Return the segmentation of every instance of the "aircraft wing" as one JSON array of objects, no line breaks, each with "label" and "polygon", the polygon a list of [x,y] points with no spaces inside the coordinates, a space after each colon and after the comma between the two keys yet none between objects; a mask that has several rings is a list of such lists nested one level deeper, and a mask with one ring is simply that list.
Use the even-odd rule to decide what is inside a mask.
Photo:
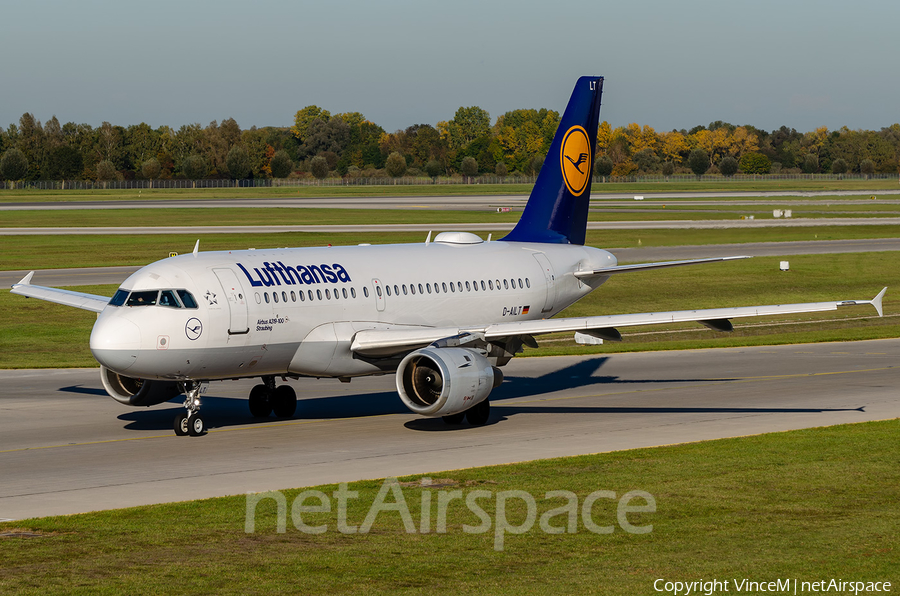
[{"label": "aircraft wing", "polygon": [[109,302],[110,298],[96,295],[34,285],[30,283],[34,274],[33,270],[19,282],[13,285],[11,292],[15,294],[61,304],[99,313]]},{"label": "aircraft wing", "polygon": [[728,257],[716,257],[696,259],[635,264],[627,265],[620,265],[593,270],[585,271],[579,271],[574,273],[575,277],[581,279],[608,276],[614,274],[650,270],[673,267],[698,264],[752,258],[749,256],[730,256]]},{"label": "aircraft wing", "polygon": [[613,340],[620,337],[616,328],[623,327],[683,322],[698,322],[716,330],[729,331],[733,329],[729,319],[748,317],[836,310],[840,307],[862,305],[873,305],[879,316],[883,316],[882,300],[887,288],[884,288],[873,300],[855,300],[692,310],[552,319],[499,323],[478,327],[429,327],[394,329],[378,329],[364,330],[356,333],[351,343],[351,351],[361,355],[376,356],[387,356],[424,347],[442,339],[465,334],[482,334],[488,341],[506,338],[575,331]]}]

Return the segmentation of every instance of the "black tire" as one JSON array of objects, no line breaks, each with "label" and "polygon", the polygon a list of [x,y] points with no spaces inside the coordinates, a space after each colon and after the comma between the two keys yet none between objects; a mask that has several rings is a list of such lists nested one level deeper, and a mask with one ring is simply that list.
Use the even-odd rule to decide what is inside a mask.
[{"label": "black tire", "polygon": [[254,417],[261,418],[269,416],[272,410],[272,406],[269,391],[265,385],[260,384],[253,387],[249,396],[249,408],[251,413]]},{"label": "black tire", "polygon": [[271,400],[272,408],[275,416],[279,418],[292,418],[296,411],[297,401],[296,393],[290,385],[281,385],[276,388]]},{"label": "black tire", "polygon": [[198,412],[190,415],[187,419],[188,433],[189,431],[190,436],[200,436],[206,433],[206,429],[205,424]]},{"label": "black tire", "polygon": [[488,399],[485,400],[474,406],[465,412],[466,417],[470,425],[475,426],[480,426],[486,424],[490,416],[490,403]]},{"label": "black tire", "polygon": [[188,435],[188,415],[186,411],[183,411],[176,415],[173,425],[176,436],[184,436]]},{"label": "black tire", "polygon": [[449,425],[458,425],[462,423],[467,413],[464,412],[454,414],[450,415],[442,416],[442,420]]}]

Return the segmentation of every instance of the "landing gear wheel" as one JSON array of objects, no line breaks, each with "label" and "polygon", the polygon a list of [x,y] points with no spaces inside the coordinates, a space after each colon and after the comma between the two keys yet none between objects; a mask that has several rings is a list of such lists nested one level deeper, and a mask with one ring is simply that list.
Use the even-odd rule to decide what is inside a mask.
[{"label": "landing gear wheel", "polygon": [[251,413],[254,417],[261,418],[269,416],[272,410],[272,406],[269,389],[265,385],[261,384],[253,387],[249,396],[249,408]]},{"label": "landing gear wheel", "polygon": [[480,426],[486,424],[490,415],[490,403],[488,399],[485,400],[474,406],[465,412],[465,415],[469,423],[473,426]]},{"label": "landing gear wheel", "polygon": [[198,413],[195,412],[187,418],[187,425],[190,436],[200,436],[205,434],[205,425],[203,420]]},{"label": "landing gear wheel", "polygon": [[464,412],[454,414],[450,415],[442,416],[442,420],[449,425],[458,425],[462,423],[467,413]]},{"label": "landing gear wheel", "polygon": [[187,436],[189,431],[188,426],[188,414],[185,410],[176,415],[174,422],[174,431],[177,436]]},{"label": "landing gear wheel", "polygon": [[275,416],[279,418],[292,418],[296,410],[297,402],[296,394],[292,387],[288,385],[279,385],[271,395],[271,406]]}]

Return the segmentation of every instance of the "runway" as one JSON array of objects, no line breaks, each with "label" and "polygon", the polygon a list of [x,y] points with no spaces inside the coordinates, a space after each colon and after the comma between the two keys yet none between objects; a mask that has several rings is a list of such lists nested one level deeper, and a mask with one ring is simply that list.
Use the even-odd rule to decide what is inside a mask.
[{"label": "runway", "polygon": [[[387,209],[489,210],[499,206],[524,207],[528,195],[389,196],[240,198],[180,199],[154,199],[151,192],[147,197],[122,200],[44,201],[21,201],[0,203],[0,211],[29,210],[124,209],[147,208],[206,208],[239,207],[270,208]],[[677,201],[679,206],[700,206],[721,205],[724,198],[728,205],[755,205],[766,204],[762,199],[777,199],[777,203],[786,205],[861,204],[860,200],[849,197],[890,197],[886,200],[879,198],[882,203],[900,203],[900,189],[837,191],[784,191],[762,192],[757,191],[719,192],[664,192],[624,193],[600,192],[595,188],[591,195],[591,207],[636,206],[635,196],[640,196],[647,202],[666,200]],[[836,200],[832,197],[848,197]]]},{"label": "runway", "polygon": [[175,437],[170,426],[179,405],[167,404],[147,409],[128,409],[104,395],[97,370],[0,371],[0,518],[16,519],[371,478],[422,473],[559,456],[583,454],[801,428],[900,417],[899,339],[860,342],[545,358],[518,358],[505,368],[506,380],[492,395],[492,416],[486,427],[449,427],[439,420],[422,419],[405,411],[395,392],[393,376],[356,379],[350,384],[313,379],[291,382],[301,398],[296,419],[259,422],[249,416],[245,397],[253,381],[212,383],[204,399],[204,413],[212,432],[200,438]]},{"label": "runway", "polygon": [[[608,248],[622,263],[645,262],[739,255],[758,256],[786,256],[808,254],[828,254],[893,251],[900,251],[900,238],[869,239],[754,243],[633,248]],[[105,267],[38,270],[32,282],[37,285],[56,286],[118,284],[140,268],[136,266]],[[0,271],[0,288],[7,288],[23,278],[30,270]]]},{"label": "runway", "polygon": [[[516,223],[490,223],[395,224],[347,225],[265,225],[197,226],[173,227],[169,226],[61,227],[18,227],[0,228],[0,236],[45,235],[150,235],[188,233],[192,235],[215,234],[260,234],[305,232],[310,233],[363,233],[432,232],[465,230],[475,232],[494,232],[511,230]],[[587,222],[587,230],[707,229],[746,229],[772,227],[873,226],[900,226],[900,217],[863,218],[859,217],[835,217],[831,218],[697,220],[617,221]]]}]

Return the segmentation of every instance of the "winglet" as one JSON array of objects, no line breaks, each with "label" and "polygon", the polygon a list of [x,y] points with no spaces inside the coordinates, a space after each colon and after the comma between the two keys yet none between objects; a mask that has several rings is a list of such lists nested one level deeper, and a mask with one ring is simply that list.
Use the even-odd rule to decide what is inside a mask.
[{"label": "winglet", "polygon": [[31,271],[20,281],[12,286],[13,287],[20,285],[30,285],[35,271]]},{"label": "winglet", "polygon": [[883,317],[883,310],[882,301],[887,289],[885,286],[871,302],[876,309],[878,313],[879,317]]},{"label": "winglet", "polygon": [[883,308],[882,301],[888,287],[884,287],[872,300],[848,300],[837,303],[837,307],[844,306],[848,306],[870,304],[875,307],[879,317],[883,317]]}]

